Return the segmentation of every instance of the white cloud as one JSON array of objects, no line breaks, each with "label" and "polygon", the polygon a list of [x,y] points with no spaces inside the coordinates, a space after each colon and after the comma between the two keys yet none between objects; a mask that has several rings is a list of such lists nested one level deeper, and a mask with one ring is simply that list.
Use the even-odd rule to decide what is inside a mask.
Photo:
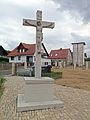
[{"label": "white cloud", "polygon": [[59,8],[60,12],[62,10],[63,11],[68,10],[73,17],[77,18],[78,13],[80,15],[82,20],[83,20],[84,23],[86,23],[90,22],[90,0],[53,0],[56,4],[56,1],[59,5],[60,3],[60,10]]},{"label": "white cloud", "polygon": [[[23,26],[22,23],[23,18],[37,19],[36,18],[36,13],[37,9],[42,10],[43,12],[43,20],[55,22],[55,28],[53,29],[43,29],[44,37],[43,43],[44,42],[49,52],[52,49],[58,49],[62,47],[65,48],[72,48],[72,47],[71,43],[74,41],[79,41],[78,37],[74,36],[76,35],[80,36],[80,38],[84,38],[83,40],[87,39],[86,38],[86,36],[90,36],[89,34],[90,28],[90,23],[86,24],[83,24],[83,20],[81,14],[77,11],[76,10],[76,8],[80,9],[77,4],[76,4],[73,9],[72,6],[71,2],[68,8],[67,3],[64,5],[59,2],[56,3],[56,0],[55,2],[51,0],[2,0],[4,1],[0,1],[0,10],[1,8],[0,17],[1,21],[0,22],[0,44],[3,45],[4,48],[12,50],[13,49],[21,42],[30,43],[35,43],[36,32],[35,28],[27,26]],[[90,48],[88,45],[86,48],[88,53]],[[74,13],[75,15],[75,17],[71,14]],[[89,40],[89,38],[88,38],[86,42],[90,41]],[[78,3],[78,4],[80,3],[76,2],[74,3]],[[67,6],[66,7],[66,8],[63,7]],[[61,9],[62,7],[63,9],[63,10]],[[75,12],[73,12],[74,10]],[[83,39],[79,39],[81,40]],[[70,10],[67,10],[68,9]]]}]

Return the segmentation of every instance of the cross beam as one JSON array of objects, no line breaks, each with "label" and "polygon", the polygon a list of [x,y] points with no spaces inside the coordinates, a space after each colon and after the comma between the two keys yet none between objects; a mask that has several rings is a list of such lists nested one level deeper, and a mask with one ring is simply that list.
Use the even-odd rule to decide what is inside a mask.
[{"label": "cross beam", "polygon": [[27,19],[23,19],[23,25],[27,26],[31,26],[36,27],[36,47],[35,54],[36,58],[35,56],[36,59],[35,64],[35,76],[36,78],[40,78],[41,76],[41,44],[43,37],[42,29],[45,28],[49,28],[53,29],[55,25],[53,22],[42,21],[42,11],[40,11],[38,10],[36,14],[36,20]]},{"label": "cross beam", "polygon": [[[36,20],[24,19],[23,20],[23,25],[28,26],[32,26],[37,27],[37,21]],[[42,21],[41,24],[42,24],[42,28],[49,28],[53,29],[55,25],[54,24],[53,22]]]}]

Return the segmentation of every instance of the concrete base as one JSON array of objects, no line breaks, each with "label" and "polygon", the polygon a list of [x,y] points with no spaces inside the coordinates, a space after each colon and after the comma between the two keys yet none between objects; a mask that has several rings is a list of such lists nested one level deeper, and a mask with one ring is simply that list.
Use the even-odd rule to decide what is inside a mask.
[{"label": "concrete base", "polygon": [[21,112],[31,110],[37,110],[49,108],[58,108],[63,107],[63,102],[59,100],[54,96],[53,100],[51,101],[35,102],[31,102],[27,103],[24,101],[24,94],[20,94],[18,95],[18,99],[17,103],[18,101],[17,106],[17,112]]},{"label": "concrete base", "polygon": [[63,106],[63,102],[62,102],[55,97],[57,96],[54,96],[53,85],[54,85],[53,82],[54,84],[54,79],[47,77],[36,78],[34,77],[26,77],[24,78],[25,82],[24,89],[24,94],[19,94],[18,96],[17,111],[19,112],[31,110],[43,109],[50,108],[62,107]]}]

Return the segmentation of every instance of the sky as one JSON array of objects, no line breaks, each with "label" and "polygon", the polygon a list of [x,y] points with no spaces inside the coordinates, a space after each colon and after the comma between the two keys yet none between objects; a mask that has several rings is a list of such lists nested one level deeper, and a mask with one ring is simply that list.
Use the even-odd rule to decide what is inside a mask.
[{"label": "sky", "polygon": [[44,28],[43,31],[43,42],[46,47],[47,51],[50,52],[50,50],[55,49],[57,49],[64,48],[62,49],[69,48],[72,50],[72,44],[70,43],[77,42],[85,42],[86,44],[84,48],[85,48],[85,52],[87,53],[88,57],[90,57],[90,14],[90,0],[0,0],[0,45],[2,45],[5,49],[10,50],[12,50],[22,42],[29,44],[32,44],[36,42],[36,29],[35,27],[27,26],[23,26],[23,18],[30,19],[36,19],[36,11],[38,10],[42,10],[42,14],[43,18],[44,21],[55,22],[55,28],[53,29]]}]

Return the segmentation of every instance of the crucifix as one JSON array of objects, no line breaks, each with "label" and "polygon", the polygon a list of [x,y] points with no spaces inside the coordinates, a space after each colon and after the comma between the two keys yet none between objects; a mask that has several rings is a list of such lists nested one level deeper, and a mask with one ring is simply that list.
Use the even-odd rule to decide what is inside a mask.
[{"label": "crucifix", "polygon": [[54,28],[54,24],[55,23],[51,22],[42,21],[42,11],[40,11],[38,10],[36,14],[36,20],[27,19],[23,19],[23,25],[27,26],[31,26],[36,27],[36,43],[35,58],[36,58],[35,65],[35,77],[37,78],[41,78],[41,49],[43,37],[42,29],[45,28],[52,28],[50,29]]}]

